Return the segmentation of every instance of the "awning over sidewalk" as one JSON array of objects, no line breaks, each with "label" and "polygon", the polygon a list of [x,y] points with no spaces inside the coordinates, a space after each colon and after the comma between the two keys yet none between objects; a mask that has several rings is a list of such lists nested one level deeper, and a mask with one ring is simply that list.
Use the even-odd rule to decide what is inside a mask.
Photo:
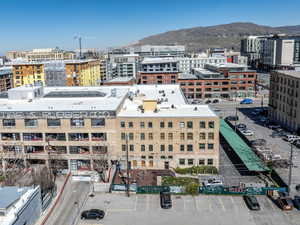
[{"label": "awning over sidewalk", "polygon": [[269,171],[269,168],[263,164],[261,160],[253,151],[240,137],[224,120],[220,120],[220,132],[226,141],[235,152],[250,172],[251,171],[256,172],[260,172]]}]

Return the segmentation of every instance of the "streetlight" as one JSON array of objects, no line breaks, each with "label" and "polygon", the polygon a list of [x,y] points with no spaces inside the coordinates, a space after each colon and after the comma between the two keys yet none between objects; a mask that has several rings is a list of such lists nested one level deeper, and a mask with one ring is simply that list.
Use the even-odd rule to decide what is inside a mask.
[{"label": "streetlight", "polygon": [[288,195],[290,195],[291,186],[292,176],[293,159],[293,145],[291,142],[290,147],[291,145],[290,154],[290,160],[289,164],[290,162],[289,169],[289,173],[288,188]]}]

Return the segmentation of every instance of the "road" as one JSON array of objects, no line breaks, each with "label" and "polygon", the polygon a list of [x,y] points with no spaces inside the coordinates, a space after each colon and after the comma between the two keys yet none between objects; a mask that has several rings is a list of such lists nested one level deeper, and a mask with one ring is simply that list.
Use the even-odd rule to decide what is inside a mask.
[{"label": "road", "polygon": [[[89,182],[73,182],[70,178],[70,180],[66,186],[63,194],[53,212],[47,221],[48,222],[44,225],[71,225],[75,224],[75,220],[78,214],[80,214],[82,205],[83,205],[86,198],[89,193],[90,189],[90,185]],[[79,203],[76,206],[75,202]]]}]

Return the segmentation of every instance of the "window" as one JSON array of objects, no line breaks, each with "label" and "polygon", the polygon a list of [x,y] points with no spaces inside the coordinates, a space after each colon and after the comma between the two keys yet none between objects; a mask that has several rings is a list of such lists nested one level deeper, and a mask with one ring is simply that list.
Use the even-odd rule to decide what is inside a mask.
[{"label": "window", "polygon": [[193,145],[189,144],[188,146],[187,144],[187,151],[193,151]]},{"label": "window", "polygon": [[168,128],[172,128],[173,127],[173,123],[172,122],[168,122]]},{"label": "window", "polygon": [[71,119],[71,126],[74,127],[84,127],[84,119]]},{"label": "window", "polygon": [[180,151],[184,151],[185,150],[185,146],[184,145],[180,145]]},{"label": "window", "polygon": [[194,163],[194,159],[188,159],[188,165],[193,165]]},{"label": "window", "polygon": [[205,159],[199,159],[199,165],[205,165]]},{"label": "window", "polygon": [[153,145],[149,145],[148,147],[149,151],[153,151]]},{"label": "window", "polygon": [[165,151],[165,145],[160,145],[160,151]]},{"label": "window", "polygon": [[126,134],[125,133],[121,133],[121,140],[126,140]]},{"label": "window", "polygon": [[133,122],[128,122],[128,126],[129,128],[133,128]]},{"label": "window", "polygon": [[180,133],[180,140],[184,140],[185,138],[185,134],[184,133]]},{"label": "window", "polygon": [[185,123],[184,122],[180,122],[179,125],[180,128],[184,128],[185,127]]},{"label": "window", "polygon": [[165,126],[164,122],[160,122],[160,128],[164,128]]},{"label": "window", "polygon": [[126,151],[126,145],[122,145],[122,151]]},{"label": "window", "polygon": [[173,133],[168,133],[168,140],[173,140]]},{"label": "window", "polygon": [[153,159],[153,156],[148,156],[149,159]]},{"label": "window", "polygon": [[161,156],[161,159],[165,159],[166,157],[165,156]]},{"label": "window", "polygon": [[208,126],[210,128],[214,128],[214,121],[209,121]]},{"label": "window", "polygon": [[134,151],[134,145],[130,144],[132,145],[129,145],[129,149],[130,151]]},{"label": "window", "polygon": [[169,157],[168,155],[168,159],[173,159],[173,156],[171,154]]},{"label": "window", "polygon": [[129,136],[129,140],[133,140],[134,138],[134,137],[133,133],[129,133],[128,138]]},{"label": "window", "polygon": [[205,128],[206,127],[205,122],[206,121],[200,121],[200,128]]},{"label": "window", "polygon": [[193,133],[187,133],[187,140],[193,140]]},{"label": "window", "polygon": [[123,121],[120,122],[120,127],[123,128],[125,128],[125,122]]},{"label": "window", "polygon": [[98,118],[100,119],[93,118],[95,119],[91,119],[91,126],[94,127],[100,127],[105,126],[105,119],[103,118]]},{"label": "window", "polygon": [[185,159],[179,159],[179,165],[185,165]]},{"label": "window", "polygon": [[205,143],[199,143],[199,148],[200,150],[204,150],[205,148]]},{"label": "window", "polygon": [[153,133],[149,133],[148,135],[148,139],[151,140],[153,140]]},{"label": "window", "polygon": [[172,152],[173,150],[173,145],[168,145],[168,151]]},{"label": "window", "polygon": [[24,120],[25,124],[25,127],[37,127],[38,126],[38,122],[37,119],[26,119]]},{"label": "window", "polygon": [[141,151],[145,151],[145,145],[141,145]]},{"label": "window", "polygon": [[152,122],[148,122],[148,128],[152,128],[153,126]]},{"label": "window", "polygon": [[15,119],[3,119],[2,122],[4,127],[12,127],[16,126]]},{"label": "window", "polygon": [[161,140],[165,140],[165,133],[160,133],[160,138]]},{"label": "window", "polygon": [[145,140],[145,133],[141,133],[140,135],[140,139],[143,140]]},{"label": "window", "polygon": [[199,139],[201,140],[205,140],[206,138],[206,133],[202,132],[200,133],[199,134]]},{"label": "window", "polygon": [[140,128],[144,128],[145,127],[145,123],[144,122],[140,122]]},{"label": "window", "polygon": [[214,149],[214,144],[210,143],[208,145],[208,149],[211,149],[209,150]]},{"label": "window", "polygon": [[47,126],[50,127],[60,127],[61,126],[61,122],[60,119],[47,119]]},{"label": "window", "polygon": [[213,165],[213,159],[208,159],[207,162],[208,165]]},{"label": "window", "polygon": [[187,128],[193,128],[193,122],[192,121],[188,121],[187,124]]},{"label": "window", "polygon": [[141,156],[141,159],[146,159],[146,156]]},{"label": "window", "polygon": [[214,133],[208,133],[208,139],[213,140],[214,138]]}]

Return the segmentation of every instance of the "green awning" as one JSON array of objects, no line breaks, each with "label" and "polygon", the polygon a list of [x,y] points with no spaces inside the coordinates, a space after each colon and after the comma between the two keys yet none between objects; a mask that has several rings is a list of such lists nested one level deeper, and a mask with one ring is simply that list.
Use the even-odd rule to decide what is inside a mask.
[{"label": "green awning", "polygon": [[266,167],[262,161],[253,151],[240,137],[224,120],[220,120],[220,132],[227,142],[239,157],[249,171],[256,171],[258,172],[269,171],[269,169],[267,166]]}]

